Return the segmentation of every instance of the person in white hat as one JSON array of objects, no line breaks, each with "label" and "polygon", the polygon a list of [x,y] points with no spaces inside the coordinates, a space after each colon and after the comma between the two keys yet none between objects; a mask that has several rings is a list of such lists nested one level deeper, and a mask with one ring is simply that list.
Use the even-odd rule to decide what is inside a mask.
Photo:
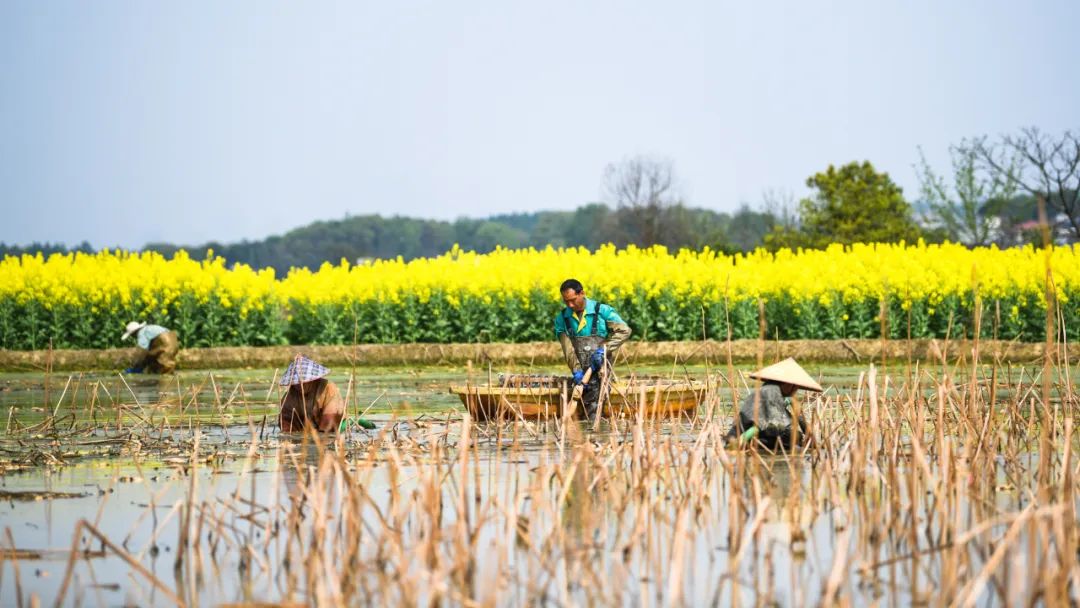
[{"label": "person in white hat", "polygon": [[162,326],[133,321],[128,323],[120,339],[124,341],[134,335],[139,352],[135,360],[130,367],[124,370],[125,373],[141,373],[145,370],[154,373],[166,374],[175,372],[179,343],[176,333]]},{"label": "person in white hat", "polygon": [[337,430],[344,415],[344,401],[336,384],[327,378],[330,370],[305,356],[298,353],[283,374],[280,384],[289,387],[282,399],[279,412],[279,422],[282,432],[301,432],[307,426],[311,426],[322,432]]},{"label": "person in white hat", "polygon": [[[742,401],[739,412],[728,434],[728,439],[733,439],[756,426],[758,442],[771,449],[781,446],[790,447],[796,421],[789,408],[788,400],[799,388],[820,393],[822,388],[792,357],[779,362],[752,373],[749,377],[763,381],[760,388],[750,391]],[[800,417],[797,421],[798,428],[797,441],[806,435],[805,422]]]}]

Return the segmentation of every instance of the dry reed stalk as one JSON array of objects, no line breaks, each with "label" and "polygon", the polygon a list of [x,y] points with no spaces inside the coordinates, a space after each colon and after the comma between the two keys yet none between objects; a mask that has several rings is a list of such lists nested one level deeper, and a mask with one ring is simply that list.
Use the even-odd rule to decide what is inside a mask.
[{"label": "dry reed stalk", "polygon": [[5,527],[5,539],[9,547],[5,552],[5,559],[10,559],[12,565],[14,580],[16,602],[17,608],[22,608],[23,604],[23,599],[21,575],[19,567],[19,558],[15,543],[11,533],[10,527]]},{"label": "dry reed stalk", "polygon": [[120,547],[114,544],[91,523],[82,518],[76,525],[73,536],[75,540],[69,558],[63,582],[54,605],[61,606],[66,595],[66,591],[73,571],[75,561],[77,557],[77,549],[78,541],[83,531],[97,538],[100,543],[109,549],[132,569],[140,574],[156,588],[165,595],[168,600],[179,606],[183,606],[187,604],[152,573],[144,567],[141,563]]}]

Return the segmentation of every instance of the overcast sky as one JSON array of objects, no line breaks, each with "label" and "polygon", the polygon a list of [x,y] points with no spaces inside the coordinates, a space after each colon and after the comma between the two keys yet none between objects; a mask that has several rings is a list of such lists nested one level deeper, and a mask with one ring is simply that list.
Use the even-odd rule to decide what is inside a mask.
[{"label": "overcast sky", "polygon": [[868,159],[916,197],[918,145],[935,165],[946,170],[947,147],[967,136],[1012,132],[1030,124],[1055,133],[1080,126],[1077,32],[1080,2],[979,0],[683,2],[468,2],[114,2],[8,0],[0,4],[0,241],[19,244],[41,241],[139,247],[152,240],[189,244],[262,238],[316,220],[372,213],[448,219],[547,209],[570,209],[600,198],[604,165],[638,153],[671,159],[688,205],[731,211],[744,202],[756,206],[767,189],[803,196],[807,177],[831,164]]}]

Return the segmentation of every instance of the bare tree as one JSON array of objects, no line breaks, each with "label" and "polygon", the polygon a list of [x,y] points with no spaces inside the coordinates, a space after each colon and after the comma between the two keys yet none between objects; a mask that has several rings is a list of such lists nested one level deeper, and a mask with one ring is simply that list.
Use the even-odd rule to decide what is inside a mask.
[{"label": "bare tree", "polygon": [[604,197],[615,205],[623,219],[622,229],[631,241],[643,246],[649,246],[663,241],[665,225],[669,208],[680,205],[672,162],[666,159],[659,159],[640,155],[607,165],[604,174]]},{"label": "bare tree", "polygon": [[964,139],[959,145],[949,147],[953,172],[952,185],[947,184],[943,176],[936,174],[929,165],[920,147],[920,165],[915,168],[921,183],[922,196],[929,208],[929,219],[931,223],[945,230],[949,239],[971,246],[985,246],[994,241],[1001,224],[1000,212],[1005,203],[1016,194],[1018,184],[1007,176],[1016,174],[1020,168],[1020,158],[1017,152],[999,158],[1003,171],[989,170],[979,165],[980,150],[975,142]]},{"label": "bare tree", "polygon": [[785,229],[798,230],[800,223],[798,204],[793,194],[786,190],[775,190],[770,188],[765,190],[762,195],[762,210],[773,217],[775,225]]},{"label": "bare tree", "polygon": [[[980,159],[986,167],[1007,179],[1036,197],[1042,197],[1049,208],[1056,212],[1064,215],[1073,239],[1080,240],[1080,133],[1067,130],[1058,138],[1044,133],[1034,126],[1020,130],[1020,134],[1003,136],[999,145],[988,142],[985,136],[974,141]],[[1022,161],[1018,169],[1012,170],[1009,165],[1009,160],[1015,153]]]}]

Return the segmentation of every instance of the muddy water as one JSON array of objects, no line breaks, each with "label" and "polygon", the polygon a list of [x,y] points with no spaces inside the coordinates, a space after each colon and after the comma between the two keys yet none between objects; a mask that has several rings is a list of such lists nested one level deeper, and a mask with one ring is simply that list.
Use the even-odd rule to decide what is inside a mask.
[{"label": "muddy water", "polygon": [[[249,601],[312,600],[314,591],[289,583],[288,548],[269,538],[299,486],[311,483],[321,455],[317,448],[275,431],[272,420],[277,397],[271,386],[272,369],[124,379],[111,375],[61,376],[6,375],[0,378],[0,405],[9,425],[0,445],[7,467],[0,479],[0,547],[21,551],[0,564],[0,605],[15,605],[21,596],[52,604],[63,587],[69,605],[172,605],[174,594],[194,605]],[[833,572],[835,558],[852,551],[859,521],[840,521],[838,511],[810,509],[804,499],[789,500],[794,489],[811,487],[815,474],[811,461],[798,458],[792,466],[778,459],[757,479],[770,511],[756,528],[742,521],[732,547],[727,499],[734,491],[719,465],[702,482],[715,499],[696,518],[685,543],[683,597],[673,597],[664,562],[672,558],[674,522],[659,521],[644,532],[645,548],[628,552],[614,538],[640,515],[633,509],[617,512],[601,501],[571,492],[556,513],[532,512],[534,530],[562,526],[605,530],[585,552],[611,578],[593,583],[618,587],[620,600],[639,605],[659,605],[676,599],[689,605],[773,603],[784,606],[817,604]],[[335,375],[354,412],[366,412],[380,428],[350,434],[337,448],[349,462],[365,457],[376,439],[455,442],[460,436],[460,404],[445,388],[466,370],[430,369],[411,372],[373,371],[360,376]],[[567,440],[556,427],[535,425],[524,429],[477,427],[476,458],[468,462],[469,485],[489,499],[531,484],[543,467],[566,463],[582,444],[603,445],[630,441],[630,428],[605,426],[597,433]],[[479,525],[474,547],[479,598],[506,605],[543,597],[546,604],[587,603],[591,596],[572,575],[577,554],[558,555],[559,572],[540,566],[530,550],[509,551],[505,531],[495,522]],[[844,591],[857,606],[877,601],[904,606],[930,597],[937,572],[894,566],[859,569],[906,553],[882,548],[878,554],[840,561]],[[366,480],[365,520],[373,522],[390,510],[390,489],[406,494],[417,487],[425,467],[405,463],[395,476],[377,466]],[[188,503],[200,504],[223,526],[202,528],[200,557],[180,560],[180,513]],[[663,422],[649,430],[658,441],[669,439],[690,447],[698,437],[685,423]],[[843,391],[852,389],[858,372],[834,369],[830,374]],[[456,519],[456,488],[443,487],[447,522]],[[1016,512],[1022,498],[1005,492],[998,497],[1000,510]],[[83,519],[113,544],[109,547],[86,532],[75,538],[76,528]],[[341,520],[340,504],[330,504],[330,521]],[[35,450],[41,458],[21,464],[20,458]],[[1021,570],[1027,566],[1019,555],[1012,566]],[[374,586],[382,579],[358,572]],[[917,517],[924,503],[916,501],[911,513]],[[79,552],[69,566],[73,541]],[[587,511],[591,523],[578,519]]]},{"label": "muddy water", "polygon": [[[276,381],[281,369],[182,371],[174,375],[122,375],[116,372],[32,373],[0,373],[0,425],[6,432],[39,423],[50,416],[69,416],[78,421],[107,422],[110,416],[124,420],[160,422],[194,416],[206,424],[230,425],[274,415],[282,392]],[[508,370],[460,366],[456,367],[377,368],[333,369],[330,378],[337,383],[348,402],[349,414],[426,413],[432,414],[461,411],[461,402],[447,390],[450,384],[466,381],[483,384],[503,371],[514,373],[566,374],[561,366],[537,366]],[[717,390],[730,397],[725,366],[637,366],[632,373],[682,379],[723,378]],[[835,391],[853,388],[865,367],[807,365],[808,372]],[[735,366],[737,386],[746,386],[748,365]]]},{"label": "muddy water", "polygon": [[[192,605],[258,601],[313,600],[302,586],[290,585],[284,564],[289,543],[270,539],[271,521],[284,522],[284,511],[276,515],[252,506],[284,505],[310,478],[320,459],[316,447],[281,437],[266,439],[252,452],[252,437],[244,427],[233,427],[227,439],[221,428],[199,434],[202,453],[214,454],[195,469],[177,457],[90,460],[50,471],[18,471],[4,476],[4,492],[66,492],[82,497],[0,501],[0,526],[9,536],[0,546],[36,551],[38,555],[3,561],[0,605],[15,605],[17,593],[51,604],[66,580],[65,605],[172,605],[175,601],[156,585],[163,586]],[[759,480],[770,505],[760,527],[744,522],[738,549],[729,544],[729,521],[724,499],[732,490],[719,467],[705,485],[718,494],[714,505],[700,514],[686,541],[682,585],[685,605],[770,603],[784,606],[815,605],[826,587],[838,551],[853,552],[859,525],[832,511],[813,513],[804,500],[790,501],[795,475],[803,489],[810,484],[811,464],[800,460],[794,469],[779,459]],[[597,529],[583,546],[591,567],[608,572],[623,604],[662,605],[672,600],[669,582],[674,522],[661,519],[651,524],[632,555],[616,540],[637,517],[640,505],[619,513],[601,501],[571,492],[558,512],[531,511],[533,529],[563,527],[572,534]],[[552,588],[548,603],[591,603],[571,572],[582,555],[566,550],[554,560],[565,570],[553,572],[538,565],[535,555],[521,546],[504,559],[497,557],[509,546],[504,529],[494,521],[479,525],[474,556],[479,598],[510,606],[538,596],[528,585]],[[500,496],[534,481],[538,470],[568,457],[556,431],[518,438],[513,451],[505,450],[508,440],[481,439],[469,472],[469,487]],[[880,600],[902,606],[913,603],[911,571],[901,565],[865,571],[859,567],[895,556],[884,550],[844,562],[844,590],[857,606]],[[393,511],[388,496],[391,486],[406,495],[416,487],[421,468],[405,466],[391,479],[386,469],[376,469],[366,481],[365,521],[375,526]],[[200,559],[186,558],[178,569],[179,517],[189,497],[227,524],[202,527]],[[68,562],[76,523],[84,518],[118,548],[113,549],[86,535],[70,571]],[[685,427],[671,422],[653,430],[658,436],[693,442]],[[456,489],[443,487],[448,530],[456,519]],[[924,600],[937,574],[930,570],[915,576]],[[625,431],[606,427],[586,440],[602,444]],[[454,437],[457,429],[434,424],[425,431]],[[122,550],[147,570],[140,574],[118,555]],[[330,502],[329,521],[338,522],[342,505]],[[255,558],[245,558],[245,546],[257,547]],[[407,423],[398,423],[402,438],[411,431]],[[736,553],[741,565],[734,573],[729,568]],[[355,573],[378,586],[379,577]],[[371,437],[349,438],[355,447]],[[544,535],[536,530],[531,537],[536,543]],[[380,544],[372,540],[370,559]],[[1012,567],[1025,567],[1019,557]]]},{"label": "muddy water", "polygon": [[[212,510],[247,509],[236,501],[237,494],[252,504],[267,505],[284,502],[318,460],[317,449],[284,439],[268,440],[248,459],[251,436],[237,426],[226,440],[221,429],[212,430],[199,438],[216,456],[214,462],[191,470],[176,459],[142,460],[119,458],[83,462],[48,472],[15,472],[4,477],[4,492],[72,492],[82,497],[2,501],[0,527],[10,532],[15,548],[39,552],[32,558],[4,561],[0,605],[15,605],[17,589],[51,604],[68,575],[68,561],[76,522],[83,518],[147,569],[159,582],[193,604],[213,605],[220,602],[277,601],[290,597],[282,565],[282,543],[262,545],[264,529],[234,518],[219,543],[216,556],[199,559],[201,572],[192,577],[190,559],[182,576],[177,576],[178,514],[191,492]],[[93,552],[74,562],[64,602],[82,605],[171,605],[174,601],[110,549],[92,539],[79,547]],[[779,519],[760,529],[756,546],[775,555],[768,560],[775,588],[768,593],[783,605],[792,605],[803,596],[803,587],[820,588],[837,539],[827,518],[810,528],[814,560],[790,553],[790,526]],[[470,475],[475,486],[497,494],[530,480],[537,467],[561,459],[556,433],[552,432],[536,438],[522,437],[511,456],[493,442],[482,444]],[[690,571],[703,581],[718,581],[728,574],[727,523],[719,511],[714,522],[695,535]],[[480,528],[476,558],[480,578],[495,581],[509,568],[522,581],[533,576],[555,576],[541,571],[525,555],[499,565],[484,548],[500,546],[501,530],[494,524]],[[764,564],[764,552],[754,549],[741,573],[745,585],[737,593],[750,603],[761,595],[762,580],[754,565]],[[648,605],[663,600],[663,585],[644,577],[634,581],[629,595]],[[392,481],[378,472],[368,481],[369,495],[384,513],[388,508],[386,495]],[[791,484],[788,468],[778,466],[771,480],[777,501],[782,501]],[[229,548],[249,541],[265,551],[256,567],[245,561],[240,552]],[[671,539],[657,529],[653,559],[662,558]],[[406,467],[397,489],[405,494],[419,472]],[[588,503],[595,517],[611,520],[619,516],[598,503]],[[701,591],[694,604],[709,602],[714,583],[688,586]],[[563,514],[568,526],[579,525],[570,512],[582,503],[572,495]],[[618,566],[619,547],[609,546],[596,554]],[[453,521],[454,492],[447,487],[447,519]],[[638,556],[634,567],[647,571],[649,556]],[[212,529],[203,540],[206,553],[214,542]],[[604,441],[611,429],[604,429],[591,440]],[[514,603],[512,591],[501,594],[502,602]],[[663,434],[678,433],[678,427],[660,429]],[[303,590],[291,594],[292,599],[304,599]],[[634,512],[620,515],[633,520]]]},{"label": "muddy water", "polygon": [[[214,370],[210,371],[189,371],[167,376],[94,372],[63,374],[0,373],[0,409],[5,419],[10,415],[28,424],[52,414],[73,413],[80,417],[121,405],[132,408],[151,407],[164,414],[191,413],[191,408],[220,412],[234,417],[251,413],[261,414],[273,410],[281,395],[281,389],[275,381],[280,370]],[[467,370],[451,368],[428,368],[409,370],[375,368],[354,372],[334,370],[330,377],[348,397],[350,407],[379,412],[413,409],[424,411],[442,411],[451,409],[459,401],[447,392],[446,387],[464,377]]]}]

